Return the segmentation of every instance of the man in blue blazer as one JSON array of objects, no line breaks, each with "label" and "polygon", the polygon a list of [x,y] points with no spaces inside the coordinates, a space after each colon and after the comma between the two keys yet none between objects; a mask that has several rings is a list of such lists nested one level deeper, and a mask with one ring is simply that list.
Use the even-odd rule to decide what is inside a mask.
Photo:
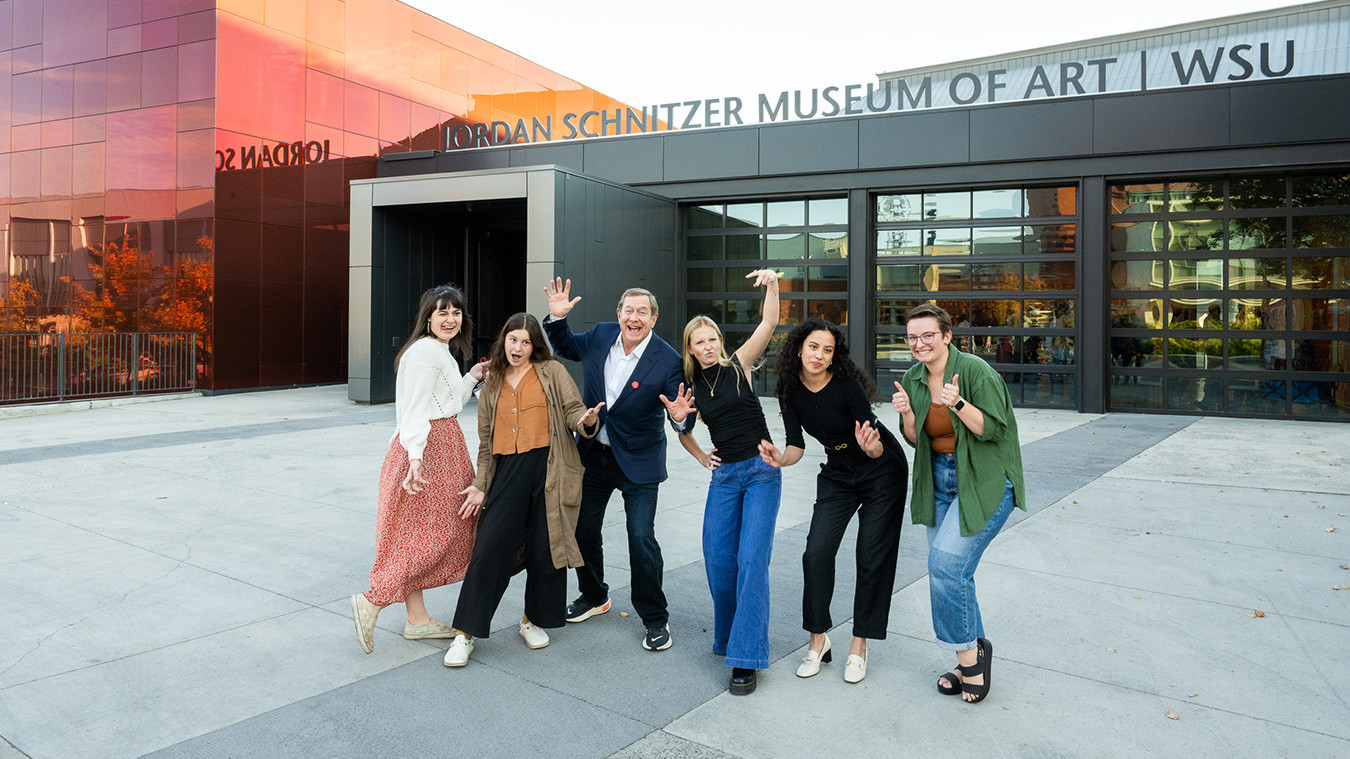
[{"label": "man in blue blazer", "polygon": [[[652,331],[658,316],[657,298],[649,291],[637,288],[626,290],[617,306],[617,322],[601,322],[580,335],[573,334],[566,317],[581,297],[570,298],[570,280],[556,279],[547,286],[550,314],[543,326],[558,356],[583,363],[583,399],[589,407],[601,404],[599,433],[593,438],[576,438],[585,471],[576,538],[585,565],[577,569],[580,596],[567,608],[567,622],[580,622],[611,609],[603,568],[602,526],[608,501],[616,489],[623,494],[629,548],[633,605],[647,629],[642,645],[653,652],[667,649],[671,645],[666,598],[662,589],[663,559],[653,530],[659,483],[667,479],[664,420],[668,415],[661,397],[676,398],[683,390],[681,355]],[[684,432],[693,424],[682,409],[669,416],[677,432]]]}]

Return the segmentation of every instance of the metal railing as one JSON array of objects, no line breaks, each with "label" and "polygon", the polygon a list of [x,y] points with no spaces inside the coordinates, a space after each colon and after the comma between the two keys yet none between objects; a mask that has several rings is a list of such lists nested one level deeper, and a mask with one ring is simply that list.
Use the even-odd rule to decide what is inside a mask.
[{"label": "metal railing", "polygon": [[0,404],[64,400],[108,396],[119,396],[195,390],[198,371],[196,356],[196,333],[30,333],[0,335]]}]

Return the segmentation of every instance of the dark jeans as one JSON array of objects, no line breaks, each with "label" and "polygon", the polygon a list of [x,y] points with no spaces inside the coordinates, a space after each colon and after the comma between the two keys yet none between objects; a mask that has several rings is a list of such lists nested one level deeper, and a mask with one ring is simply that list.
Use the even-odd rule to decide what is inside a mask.
[{"label": "dark jeans", "polygon": [[803,628],[812,633],[824,633],[832,627],[830,606],[835,583],[836,556],[845,531],[855,512],[859,515],[856,551],[856,582],[853,613],[853,636],[875,639],[885,639],[894,582],[906,491],[906,470],[888,455],[863,465],[842,470],[826,465],[817,477],[817,496],[802,562],[804,574]]},{"label": "dark jeans", "polygon": [[474,637],[488,637],[492,620],[511,578],[517,557],[523,547],[526,574],[525,611],[531,622],[542,628],[557,628],[564,624],[566,601],[566,571],[554,567],[551,553],[544,498],[544,485],[549,449],[545,447],[518,454],[501,456],[478,522],[477,533],[469,565],[461,587],[453,623],[454,627]]},{"label": "dark jeans", "polygon": [[663,625],[668,621],[667,603],[662,587],[663,563],[660,547],[654,535],[654,523],[659,484],[635,484],[625,476],[608,446],[597,443],[591,447],[584,463],[586,469],[576,535],[584,566],[576,569],[581,599],[592,605],[599,605],[608,598],[608,586],[604,581],[604,564],[602,530],[607,504],[616,488],[623,494],[627,529],[631,577],[631,599],[635,610],[647,627]]}]

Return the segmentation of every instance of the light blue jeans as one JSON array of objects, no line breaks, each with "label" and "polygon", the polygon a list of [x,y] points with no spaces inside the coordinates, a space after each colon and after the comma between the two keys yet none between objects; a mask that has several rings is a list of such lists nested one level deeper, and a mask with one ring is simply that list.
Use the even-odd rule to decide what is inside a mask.
[{"label": "light blue jeans", "polygon": [[935,499],[935,527],[927,527],[929,550],[928,563],[932,620],[938,646],[944,650],[958,651],[976,648],[978,638],[985,637],[976,594],[974,574],[984,550],[1003,526],[1015,505],[1014,488],[1009,480],[999,506],[980,532],[967,537],[961,536],[960,515],[955,458],[951,455],[934,452],[932,464]]},{"label": "light blue jeans", "polygon": [[726,655],[725,666],[757,669],[769,667],[768,623],[769,619],[769,569],[776,517],[780,506],[782,482],[781,470],[767,465],[758,455],[744,461],[721,465],[712,473],[704,514],[702,542],[706,573],[714,606],[714,654]]}]

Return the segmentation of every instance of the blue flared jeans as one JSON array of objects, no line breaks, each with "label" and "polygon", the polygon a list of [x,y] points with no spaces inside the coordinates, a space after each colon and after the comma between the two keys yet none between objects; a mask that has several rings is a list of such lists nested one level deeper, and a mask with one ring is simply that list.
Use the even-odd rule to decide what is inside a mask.
[{"label": "blue flared jeans", "polygon": [[722,464],[712,473],[704,514],[702,541],[706,573],[714,606],[714,630],[713,653],[725,656],[726,666],[756,669],[769,667],[768,629],[770,592],[768,573],[777,514],[781,505],[782,471],[767,464],[758,456],[743,461]]},{"label": "blue flared jeans", "polygon": [[1015,504],[1013,485],[1008,482],[1001,502],[982,530],[970,536],[961,536],[957,475],[955,459],[951,454],[939,454],[934,452],[932,464],[935,499],[935,526],[926,528],[929,550],[928,563],[932,620],[938,647],[954,651],[973,649],[984,634],[976,593],[974,574],[983,552],[1007,520]]}]

